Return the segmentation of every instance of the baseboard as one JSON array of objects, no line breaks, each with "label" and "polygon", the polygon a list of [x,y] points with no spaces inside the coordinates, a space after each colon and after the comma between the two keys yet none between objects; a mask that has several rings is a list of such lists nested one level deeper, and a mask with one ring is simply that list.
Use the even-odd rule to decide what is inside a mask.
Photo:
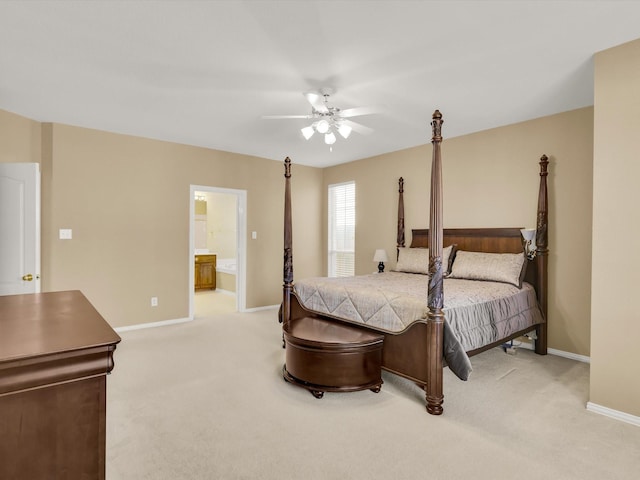
[{"label": "baseboard", "polygon": [[176,319],[145,323],[140,324],[136,324],[128,326],[119,327],[113,328],[117,333],[148,328],[152,328],[171,325],[176,324],[185,323],[193,320],[189,318],[182,318],[180,319]]},{"label": "baseboard", "polygon": [[[548,354],[550,354],[590,364],[590,357],[560,350],[549,348],[547,350]],[[525,342],[515,345],[518,348],[522,348],[530,350],[534,350],[533,344]]]},{"label": "baseboard", "polygon": [[548,348],[548,353],[570,359],[579,361],[581,362],[590,364],[590,357],[569,352]]},{"label": "baseboard", "polygon": [[236,294],[236,292],[223,289],[219,288],[216,288],[216,292],[227,295],[231,295],[235,296]]},{"label": "baseboard", "polygon": [[609,417],[627,423],[637,426],[640,426],[640,417],[599,405],[591,402],[587,402],[586,409],[589,411]]},{"label": "baseboard", "polygon": [[242,314],[243,313],[248,313],[266,310],[275,309],[279,308],[281,304],[276,304],[278,305],[274,305],[259,307],[250,308],[243,310]]},{"label": "baseboard", "polygon": [[[152,328],[172,325],[177,324],[184,323],[194,320],[189,318],[179,318],[181,319],[163,320],[165,321],[152,322],[113,328],[117,333],[148,328]],[[248,313],[279,308],[280,304],[268,306],[258,307],[246,309],[241,313]]]}]

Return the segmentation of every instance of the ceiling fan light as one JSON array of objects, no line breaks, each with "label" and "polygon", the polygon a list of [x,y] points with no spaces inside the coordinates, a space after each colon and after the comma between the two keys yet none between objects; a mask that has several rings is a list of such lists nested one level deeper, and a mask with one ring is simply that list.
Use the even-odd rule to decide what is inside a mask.
[{"label": "ceiling fan light", "polygon": [[348,138],[352,131],[352,128],[347,125],[343,124],[339,126],[338,131],[343,138],[346,139]]},{"label": "ceiling fan light", "polygon": [[305,96],[310,104],[315,105],[318,100],[320,99],[320,95],[315,93],[313,93],[309,92],[311,93],[306,93]]},{"label": "ceiling fan light", "polygon": [[333,132],[328,132],[330,133],[325,134],[325,143],[329,145],[331,145],[335,143],[336,141],[336,137]]},{"label": "ceiling fan light", "polygon": [[329,130],[329,124],[326,120],[322,119],[323,120],[318,121],[315,128],[320,133],[327,133]]},{"label": "ceiling fan light", "polygon": [[314,132],[314,130],[312,126],[308,126],[303,128],[302,127],[301,131],[305,139],[308,140],[313,136]]}]

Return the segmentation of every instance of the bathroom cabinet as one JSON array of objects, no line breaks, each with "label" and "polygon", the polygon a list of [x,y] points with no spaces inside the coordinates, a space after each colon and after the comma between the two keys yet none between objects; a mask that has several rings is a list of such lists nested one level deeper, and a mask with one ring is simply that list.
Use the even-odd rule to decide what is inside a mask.
[{"label": "bathroom cabinet", "polygon": [[207,289],[216,290],[216,254],[201,254],[195,256],[195,266],[194,270],[195,278],[194,284],[195,286],[195,290]]}]

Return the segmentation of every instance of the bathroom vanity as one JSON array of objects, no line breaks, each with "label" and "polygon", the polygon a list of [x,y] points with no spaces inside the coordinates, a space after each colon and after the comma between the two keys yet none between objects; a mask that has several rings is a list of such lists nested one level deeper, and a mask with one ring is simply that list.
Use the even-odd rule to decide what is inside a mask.
[{"label": "bathroom vanity", "polygon": [[216,290],[216,254],[195,254],[195,265],[194,272],[195,278],[194,282],[195,290],[207,289]]}]

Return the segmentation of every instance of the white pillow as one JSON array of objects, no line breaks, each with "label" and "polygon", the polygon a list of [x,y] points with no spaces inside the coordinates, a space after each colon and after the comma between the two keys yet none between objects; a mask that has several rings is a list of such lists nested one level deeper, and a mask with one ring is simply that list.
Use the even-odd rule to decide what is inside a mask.
[{"label": "white pillow", "polygon": [[[398,254],[398,259],[395,271],[410,273],[428,274],[429,262],[429,248],[412,248],[400,247]],[[453,245],[443,248],[443,259],[442,263],[443,269],[443,275],[447,276],[449,268],[449,259],[453,249]]]},{"label": "white pillow", "polygon": [[494,253],[472,252],[457,250],[449,278],[454,278],[474,280],[494,281],[511,284],[521,288],[526,266],[525,257],[523,253],[512,254],[504,253]]}]

